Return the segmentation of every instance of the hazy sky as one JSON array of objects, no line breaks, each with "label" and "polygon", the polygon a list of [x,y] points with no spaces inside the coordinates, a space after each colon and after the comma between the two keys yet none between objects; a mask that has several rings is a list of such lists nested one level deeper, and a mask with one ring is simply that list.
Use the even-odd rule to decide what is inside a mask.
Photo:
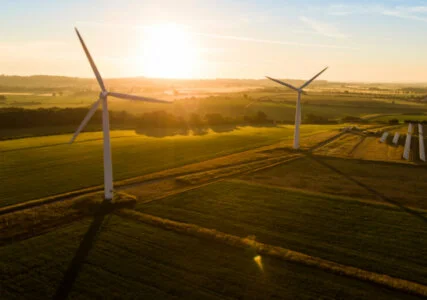
[{"label": "hazy sky", "polygon": [[325,66],[331,66],[322,79],[346,81],[406,81],[427,82],[427,1],[301,1],[285,1],[254,0],[250,1],[224,0],[211,1],[169,0],[122,1],[103,0],[45,1],[27,0],[0,0],[0,74],[15,74],[20,75],[45,74],[90,77],[92,73],[72,27],[78,26],[100,70],[104,77],[128,77],[132,76],[212,78],[261,78],[266,75],[288,78],[308,78]]}]

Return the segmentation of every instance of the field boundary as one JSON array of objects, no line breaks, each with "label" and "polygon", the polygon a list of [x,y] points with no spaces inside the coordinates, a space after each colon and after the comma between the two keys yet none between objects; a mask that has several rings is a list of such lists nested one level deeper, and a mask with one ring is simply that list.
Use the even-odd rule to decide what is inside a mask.
[{"label": "field boundary", "polygon": [[[144,184],[156,181],[171,179],[181,176],[183,176],[224,168],[264,161],[271,159],[272,158],[259,158],[251,161],[234,163],[219,167],[215,167],[192,171],[179,172],[180,169],[186,166],[199,163],[192,163],[171,169],[143,175],[121,180],[114,183],[116,191],[136,185]],[[64,193],[50,196],[39,199],[31,200],[13,205],[9,205],[4,207],[0,207],[0,216],[9,213],[46,204],[49,204],[58,201],[68,200],[78,196],[95,193],[103,190],[103,185],[98,185]],[[339,133],[331,137],[324,141],[318,143],[307,150],[295,151],[294,153],[301,153],[310,152],[325,145],[342,136],[346,132],[339,132]],[[265,145],[251,149],[209,159],[203,162],[251,151],[255,151],[267,147],[276,145],[279,146],[281,142],[269,145]],[[280,162],[267,166],[253,170],[249,170],[244,172],[228,176],[236,176],[256,172],[279,165],[288,161],[280,161]],[[286,154],[281,157],[286,158],[293,154],[291,151]],[[219,180],[223,180],[229,177],[224,177],[215,181],[211,181],[205,184],[210,184]],[[286,150],[292,150],[289,148],[285,148]],[[199,186],[191,188],[198,188]],[[303,156],[295,158],[301,158]]]},{"label": "field boundary", "polygon": [[169,192],[160,196],[146,201],[140,202],[137,204],[147,204],[156,201],[162,200],[169,197],[190,191],[198,189],[220,182],[228,180],[233,177],[239,176],[243,175],[257,172],[280,165],[281,164],[289,163],[302,158],[304,156],[294,156],[290,157],[284,157],[288,160],[281,160],[283,161],[273,163],[273,164],[256,169],[249,170],[224,176],[225,177],[218,178],[202,183],[193,185],[186,188],[181,189]]},{"label": "field boundary", "polygon": [[[229,182],[235,182],[240,184],[244,184],[254,186],[264,187],[270,189],[277,189],[312,196],[316,196],[326,198],[325,201],[329,200],[336,201],[351,201],[357,203],[362,203],[368,205],[374,206],[391,209],[395,211],[401,211],[401,209],[395,205],[390,203],[367,199],[337,195],[307,190],[296,188],[278,186],[271,184],[266,184],[254,181],[247,180],[243,179],[233,179]],[[420,213],[427,215],[427,209],[425,209],[414,207],[407,207],[407,208]]]},{"label": "field boundary", "polygon": [[415,163],[411,161],[409,162],[403,161],[396,161],[376,160],[360,159],[352,157],[340,157],[316,154],[312,156],[315,156],[321,159],[345,160],[352,161],[362,164],[372,164],[372,163],[384,165],[390,165],[406,167],[411,168],[422,168],[427,169],[427,165]]},{"label": "field boundary", "polygon": [[[5,153],[19,151],[32,150],[36,149],[40,149],[59,146],[63,146],[69,144],[69,142],[64,142],[62,143],[58,143],[39,146],[27,147],[18,148],[5,150],[1,150],[0,153]],[[74,141],[73,144],[80,144],[90,142],[98,141],[102,141],[104,139],[102,138],[91,138],[93,139],[89,139],[80,141]],[[124,136],[119,136],[109,137],[114,140],[116,139],[129,138],[135,138],[135,136],[130,136],[122,135]],[[19,138],[18,139],[31,138],[39,138],[51,136],[57,136],[58,134],[54,134],[52,135],[48,135],[38,136]],[[0,139],[0,142],[6,141],[17,140],[17,139],[13,139],[3,140]],[[72,133],[68,134],[65,135],[72,135]],[[94,132],[98,132],[100,131],[96,131]]]},{"label": "field boundary", "polygon": [[[95,186],[73,191],[66,193],[55,195],[39,199],[27,201],[25,202],[7,206],[0,208],[0,216],[9,213],[55,202],[63,200],[68,200],[79,196],[92,194],[103,190],[103,185]],[[128,179],[121,181],[115,182],[116,192],[121,189],[131,187],[135,185],[145,184],[157,181],[172,179],[180,176],[184,176],[214,170],[252,163],[265,161],[272,158],[263,158],[258,160],[253,161],[227,165],[222,167],[210,168],[197,171],[193,171],[183,172],[170,175],[158,176],[155,175],[156,173],[149,174]],[[286,158],[289,157],[285,155],[280,158]]]},{"label": "field boundary", "polygon": [[348,155],[352,157],[354,152],[358,149],[361,144],[365,141],[367,137],[365,136],[361,136],[361,137],[360,141],[356,143],[348,154]]},{"label": "field boundary", "polygon": [[302,264],[311,267],[315,267],[341,276],[345,276],[387,287],[395,290],[420,296],[427,296],[427,286],[410,281],[353,267],[337,263],[288,249],[256,241],[250,237],[244,238],[193,224],[174,221],[142,213],[127,209],[114,212],[119,216],[139,222],[163,228],[163,229],[195,237],[216,241],[233,247],[242,248],[252,248],[258,253],[282,260]]}]

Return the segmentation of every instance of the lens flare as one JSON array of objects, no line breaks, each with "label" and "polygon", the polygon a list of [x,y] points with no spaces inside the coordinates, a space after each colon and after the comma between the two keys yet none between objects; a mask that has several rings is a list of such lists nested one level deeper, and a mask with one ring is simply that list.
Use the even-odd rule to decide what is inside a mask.
[{"label": "lens flare", "polygon": [[262,257],[260,255],[258,255],[253,258],[255,262],[263,273],[264,270],[263,268]]}]

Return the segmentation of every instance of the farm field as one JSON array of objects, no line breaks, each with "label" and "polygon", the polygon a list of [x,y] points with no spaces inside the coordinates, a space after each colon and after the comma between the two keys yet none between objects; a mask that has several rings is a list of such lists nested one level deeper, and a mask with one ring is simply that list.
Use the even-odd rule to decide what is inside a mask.
[{"label": "farm field", "polygon": [[[400,145],[396,146],[385,143],[380,143],[378,138],[372,137],[368,137],[362,141],[360,145],[357,146],[352,153],[352,157],[356,159],[374,160],[381,161],[389,161],[404,162],[402,159],[404,145]],[[391,133],[391,138],[393,135]]]},{"label": "farm field", "polygon": [[334,195],[360,198],[422,209],[427,209],[424,192],[427,188],[427,184],[424,180],[420,180],[426,173],[426,168],[404,164],[398,164],[335,158],[309,156],[272,169],[245,176],[245,179],[264,184]]},{"label": "farm field", "polygon": [[427,265],[424,258],[427,247],[426,241],[416,237],[423,236],[427,232],[426,211],[416,215],[391,206],[311,193],[307,193],[243,181],[233,180],[214,184],[195,190],[186,192],[157,201],[137,206],[138,211],[186,223],[193,223],[200,226],[243,237],[249,236],[257,241],[286,248],[339,263],[424,284],[427,283]]},{"label": "farm field", "polygon": [[[265,112],[271,120],[293,122],[295,114],[295,95],[286,89],[278,88],[274,90],[266,87],[264,82],[262,87],[255,84],[257,90],[247,85],[247,90],[238,92],[230,92],[205,94],[197,98],[190,95],[186,98],[181,95],[175,97],[169,96],[161,91],[145,93],[142,95],[160,98],[171,101],[176,100],[173,104],[167,105],[148,103],[141,104],[117,99],[110,102],[110,109],[114,111],[124,111],[134,114],[140,114],[159,110],[181,116],[188,116],[192,113],[203,115],[210,113],[217,113],[229,117],[234,117],[254,114],[259,111]],[[304,96],[302,114],[303,121],[309,114],[319,115],[326,118],[338,120],[347,116],[361,117],[367,115],[378,116],[368,119],[375,121],[384,121],[388,122],[390,115],[409,114],[418,114],[427,108],[425,103],[412,101],[404,95],[397,95],[391,92],[380,97],[375,94],[367,94],[353,93],[345,94],[335,91],[323,93],[321,89],[315,88]],[[39,95],[8,95],[5,102],[0,103],[0,108],[8,108],[15,107],[29,109],[50,108],[54,107],[63,108],[89,107],[95,101],[98,96],[96,92],[89,91],[76,93],[74,92],[66,93],[62,96]],[[119,89],[124,92],[132,92],[127,88]]]},{"label": "farm field", "polygon": [[406,120],[415,121],[427,121],[427,115],[423,114],[395,114],[397,115],[393,115],[379,116],[371,119],[372,121],[383,122],[387,122],[390,120],[395,119],[400,120],[398,121],[402,123]]},{"label": "farm field", "polygon": [[[114,179],[116,191],[128,202],[115,202],[105,216],[94,210],[102,199],[86,190],[81,196],[47,204],[45,200],[29,201],[65,193],[77,193],[85,188],[102,189],[103,178],[102,147],[103,136],[98,123],[92,122],[71,146],[67,143],[79,123],[68,117],[66,108],[88,107],[98,96],[95,80],[70,81],[66,77],[37,90],[31,85],[19,91],[20,78],[12,92],[1,86],[0,109],[15,109],[21,120],[20,126],[0,129],[0,180],[4,183],[0,192],[0,298],[78,299],[97,298],[219,299],[228,298],[263,299],[267,298],[300,299],[415,299],[412,293],[427,295],[427,240],[421,238],[427,234],[427,212],[425,166],[419,162],[405,162],[401,159],[403,148],[377,142],[382,131],[406,133],[407,125],[390,125],[387,121],[398,116],[404,119],[422,117],[427,106],[420,92],[408,92],[398,85],[372,86],[368,84],[315,83],[302,100],[301,152],[292,150],[294,125],[295,112],[295,94],[268,81],[259,80],[249,81],[145,81],[141,86],[130,80],[108,80],[108,89],[178,101],[170,105],[145,104],[110,99],[109,108],[116,113],[111,128]],[[33,117],[31,123],[25,116],[34,114],[34,109],[48,109],[41,116],[55,116],[58,126],[43,123],[44,117]],[[218,114],[217,123],[209,121],[208,114]],[[152,118],[139,114],[161,111]],[[172,128],[189,128],[185,135]],[[272,125],[240,126],[233,124],[259,124]],[[190,121],[195,113],[200,123]],[[305,123],[335,124],[331,125],[310,125]],[[123,111],[133,114],[128,120]]]},{"label": "farm field", "polygon": [[[393,104],[382,101],[374,100],[370,97],[366,97],[358,95],[349,96],[345,96],[333,94],[318,94],[314,93],[304,97],[302,104],[302,115],[303,119],[309,114],[320,115],[332,119],[339,119],[348,116],[362,116],[370,114],[396,114],[404,112],[409,113],[418,113],[427,107],[423,104],[413,103],[406,101],[400,104]],[[290,94],[288,95],[285,94],[273,102],[255,102],[247,108],[253,110],[262,110],[274,119],[279,120],[292,120],[295,109],[295,95]],[[274,95],[270,96],[275,99]]]},{"label": "farm field", "polygon": [[[403,163],[405,162],[402,158],[404,145],[400,144],[396,146],[388,143],[380,143],[380,137],[367,136],[354,134],[348,134],[343,136],[339,139],[314,152],[317,155],[340,157],[349,158],[360,159],[372,161],[386,161]],[[394,131],[390,133],[389,137],[393,139]],[[399,138],[404,144],[404,137]]]},{"label": "farm field", "polygon": [[[4,188],[0,191],[1,207],[30,200],[102,184],[103,180],[102,163],[102,133],[87,133],[81,135],[75,144],[69,145],[68,141],[71,135],[65,135],[20,139],[0,142],[1,160],[0,179],[4,184]],[[180,166],[280,142],[282,147],[291,145],[293,136],[293,126],[282,126],[280,127],[243,127],[230,132],[220,133],[211,133],[200,136],[179,136],[159,138],[148,137],[129,131],[116,131],[112,133],[112,143],[113,165],[115,180],[125,179]],[[306,125],[302,127],[302,145],[308,147],[320,142],[319,137],[327,137],[338,133],[339,126]]]},{"label": "farm field", "polygon": [[[116,216],[108,216],[102,221],[102,226],[91,232],[88,228],[95,223],[90,218],[83,222],[76,222],[52,232],[17,243],[0,248],[0,255],[2,295],[9,299],[28,297],[44,299],[48,298],[68,296],[72,299],[95,298],[149,298],[175,299],[183,296],[192,298],[215,299],[243,297],[254,298],[286,298],[311,299],[320,297],[362,299],[370,297],[377,299],[417,299],[412,296],[346,277],[336,275],[317,269],[268,257],[262,257],[260,266],[254,261],[255,253],[249,249],[241,249],[161,229]],[[63,284],[65,276],[70,280]]]},{"label": "farm field", "polygon": [[314,154],[319,155],[331,156],[344,157],[351,157],[352,153],[365,138],[365,135],[353,134],[346,134],[332,142],[314,151]]}]

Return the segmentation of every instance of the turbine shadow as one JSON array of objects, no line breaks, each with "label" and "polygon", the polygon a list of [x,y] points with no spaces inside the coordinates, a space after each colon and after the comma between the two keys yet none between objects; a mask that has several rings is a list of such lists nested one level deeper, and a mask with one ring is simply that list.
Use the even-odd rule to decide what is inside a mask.
[{"label": "turbine shadow", "polygon": [[67,269],[61,282],[53,298],[54,299],[67,299],[86,259],[96,240],[96,239],[100,232],[102,225],[106,225],[108,221],[104,222],[105,217],[111,212],[110,208],[111,204],[105,201],[104,200],[95,213],[94,218],[90,226],[78,248],[70,264]]},{"label": "turbine shadow", "polygon": [[325,167],[340,175],[349,180],[368,191],[377,196],[382,200],[397,207],[403,211],[417,218],[427,224],[427,216],[422,213],[410,208],[403,205],[397,201],[393,200],[364,183],[359,181],[356,179],[345,173],[333,166],[327,163],[320,158],[315,156],[310,153],[306,153],[306,157],[310,158]]}]

